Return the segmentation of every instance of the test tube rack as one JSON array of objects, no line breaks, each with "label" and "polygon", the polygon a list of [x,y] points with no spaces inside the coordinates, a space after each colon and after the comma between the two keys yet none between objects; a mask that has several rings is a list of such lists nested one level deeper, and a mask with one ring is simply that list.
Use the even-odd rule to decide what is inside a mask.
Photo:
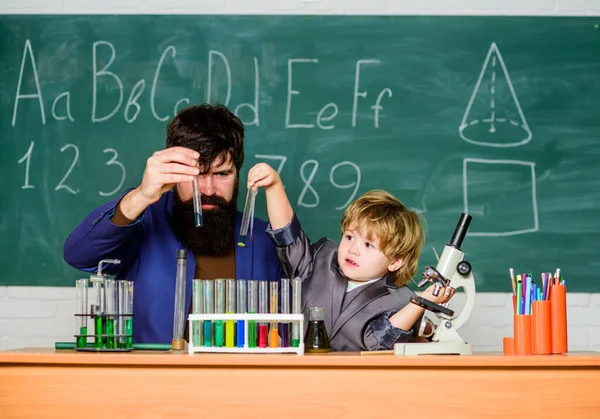
[{"label": "test tube rack", "polygon": [[[77,343],[82,339],[86,346],[80,346],[76,345],[75,350],[87,352],[128,352],[133,350],[132,333],[118,333],[98,333],[78,334],[74,335]],[[94,325],[95,331],[99,330],[106,331],[110,321],[116,322],[114,328],[118,330],[120,322],[131,321],[133,314],[118,314],[106,315],[84,314],[75,314],[76,317],[86,317],[91,319],[91,323]],[[127,328],[131,331],[131,326]],[[91,340],[92,344],[88,344]]]},{"label": "test tube rack", "polygon": [[252,313],[233,313],[231,314],[190,314],[188,318],[189,336],[193,336],[193,331],[194,325],[200,323],[200,327],[206,321],[235,321],[239,320],[244,321],[244,347],[239,347],[235,346],[231,347],[222,346],[218,347],[212,346],[193,346],[193,338],[188,345],[188,353],[192,354],[196,352],[243,353],[295,353],[299,355],[304,355],[304,344],[301,340],[298,347],[250,347],[248,341],[248,321],[265,322],[281,322],[298,323],[300,332],[304,330],[304,314],[298,314]]}]

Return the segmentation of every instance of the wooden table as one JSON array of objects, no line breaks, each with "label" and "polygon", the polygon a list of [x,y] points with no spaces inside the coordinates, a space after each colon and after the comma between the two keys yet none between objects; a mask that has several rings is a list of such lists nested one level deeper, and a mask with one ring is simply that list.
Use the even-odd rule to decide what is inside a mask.
[{"label": "wooden table", "polygon": [[478,417],[563,418],[571,419],[600,417],[600,353],[575,353],[559,356],[506,356],[484,353],[467,356],[442,356],[396,357],[392,355],[362,355],[354,353],[298,356],[293,354],[277,355],[176,354],[168,352],[80,353],[72,350],[25,349],[0,352],[0,419],[53,418],[195,418],[337,418],[404,417],[408,416],[452,418]]}]

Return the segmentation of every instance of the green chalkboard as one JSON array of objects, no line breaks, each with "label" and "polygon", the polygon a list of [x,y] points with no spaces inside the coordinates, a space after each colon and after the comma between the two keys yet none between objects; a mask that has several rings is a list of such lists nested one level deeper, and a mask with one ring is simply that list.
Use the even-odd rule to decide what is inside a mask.
[{"label": "green chalkboard", "polygon": [[[72,286],[79,274],[62,260],[62,244],[73,227],[92,209],[140,181],[147,156],[164,145],[166,122],[183,106],[207,101],[225,103],[247,123],[246,156],[242,185],[248,169],[257,161],[267,161],[280,170],[291,199],[311,239],[327,236],[338,239],[342,210],[354,198],[372,188],[384,188],[424,215],[428,237],[420,266],[435,263],[432,246],[440,250],[449,240],[460,213],[467,210],[474,218],[462,250],[473,264],[478,291],[510,291],[508,268],[536,274],[560,267],[573,291],[599,291],[600,207],[600,18],[559,17],[258,16],[0,16],[0,237],[0,284]],[[259,195],[259,214],[264,217],[264,195]]]}]

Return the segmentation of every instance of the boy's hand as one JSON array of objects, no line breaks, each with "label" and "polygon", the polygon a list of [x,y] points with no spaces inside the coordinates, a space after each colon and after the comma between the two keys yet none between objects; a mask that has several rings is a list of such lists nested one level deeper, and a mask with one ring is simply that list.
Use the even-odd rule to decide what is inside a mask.
[{"label": "boy's hand", "polygon": [[263,187],[267,189],[272,186],[278,185],[282,183],[279,175],[272,167],[265,163],[259,163],[252,167],[248,173],[248,177],[247,188],[253,188]]},{"label": "boy's hand", "polygon": [[441,304],[445,303],[451,299],[454,294],[456,290],[450,287],[444,287],[440,288],[439,293],[437,297],[433,295],[433,290],[434,292],[435,285],[431,285],[421,293],[421,297],[426,299],[432,302],[437,304]]}]

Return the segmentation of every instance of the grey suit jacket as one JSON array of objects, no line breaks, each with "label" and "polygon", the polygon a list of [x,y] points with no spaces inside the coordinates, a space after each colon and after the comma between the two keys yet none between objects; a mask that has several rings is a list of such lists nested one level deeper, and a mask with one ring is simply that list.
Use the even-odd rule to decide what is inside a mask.
[{"label": "grey suit jacket", "polygon": [[338,245],[334,241],[324,238],[312,244],[301,228],[299,220],[295,217],[288,226],[274,231],[268,228],[267,233],[274,243],[285,274],[290,278],[300,277],[303,281],[302,289],[303,311],[307,325],[309,307],[326,307],[325,323],[332,349],[338,351],[351,351],[392,349],[395,342],[413,341],[420,320],[415,325],[412,330],[406,331],[393,327],[388,319],[393,314],[410,303],[410,298],[415,295],[407,286],[396,287],[384,278],[346,293],[348,281],[341,270],[337,261],[337,253]]}]

